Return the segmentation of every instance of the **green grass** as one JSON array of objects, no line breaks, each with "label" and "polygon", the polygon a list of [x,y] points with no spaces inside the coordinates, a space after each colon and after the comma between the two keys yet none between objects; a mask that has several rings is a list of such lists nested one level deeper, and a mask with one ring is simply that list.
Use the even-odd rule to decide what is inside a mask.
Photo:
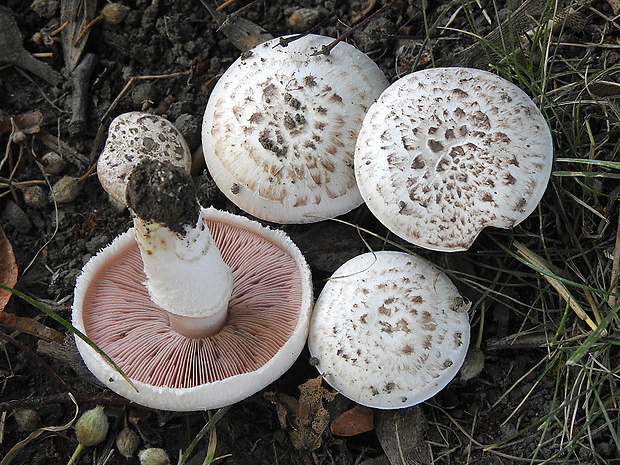
[{"label": "green grass", "polygon": [[[539,347],[529,351],[537,356],[526,375],[514,381],[494,403],[479,406],[469,418],[457,419],[436,405],[433,423],[441,436],[450,437],[445,425],[454,424],[457,437],[445,441],[446,454],[459,441],[468,448],[467,463],[483,463],[492,456],[517,463],[608,463],[595,446],[603,440],[620,451],[619,425],[620,383],[618,266],[620,262],[620,243],[617,239],[620,187],[620,115],[616,100],[604,94],[615,91],[613,86],[595,84],[611,80],[607,76],[620,69],[618,64],[605,69],[593,58],[606,50],[594,47],[591,34],[594,29],[619,32],[605,17],[605,2],[577,7],[590,28],[578,33],[570,29],[570,21],[560,21],[552,32],[547,21],[562,9],[555,1],[548,0],[527,40],[518,39],[509,21],[498,42],[491,42],[483,36],[505,16],[504,3],[494,0],[483,11],[475,1],[450,2],[440,10],[424,10],[429,49],[443,42],[461,38],[468,43],[481,42],[494,60],[489,69],[520,86],[537,102],[546,117],[554,135],[556,158],[550,185],[536,213],[513,231],[485,231],[478,240],[476,251],[459,254],[458,259],[447,257],[445,269],[458,284],[475,294],[473,322],[474,331],[481,331],[483,351],[486,336],[493,340],[491,329],[484,328],[498,311],[511,318],[510,332],[525,337],[540,333]],[[482,421],[498,421],[498,432],[511,430],[499,440],[476,435]],[[524,390],[521,403],[504,403],[513,393]],[[547,408],[534,417],[528,410],[538,401]],[[498,387],[499,383],[482,375],[478,383]],[[516,249],[519,242],[535,255],[524,255]],[[488,350],[486,356],[502,358],[501,354]],[[485,319],[480,319],[481,309],[485,309]],[[442,29],[447,17],[450,27]],[[488,25],[484,12],[494,25]]]}]

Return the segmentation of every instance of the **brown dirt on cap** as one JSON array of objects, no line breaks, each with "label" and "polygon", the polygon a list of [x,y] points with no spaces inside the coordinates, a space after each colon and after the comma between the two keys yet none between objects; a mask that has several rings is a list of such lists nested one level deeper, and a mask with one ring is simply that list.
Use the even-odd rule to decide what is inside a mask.
[{"label": "brown dirt on cap", "polygon": [[162,224],[181,235],[185,234],[185,225],[195,226],[200,212],[200,207],[196,199],[196,190],[190,175],[172,164],[149,159],[145,159],[138,163],[129,176],[127,190],[127,204],[137,216],[143,220]]}]

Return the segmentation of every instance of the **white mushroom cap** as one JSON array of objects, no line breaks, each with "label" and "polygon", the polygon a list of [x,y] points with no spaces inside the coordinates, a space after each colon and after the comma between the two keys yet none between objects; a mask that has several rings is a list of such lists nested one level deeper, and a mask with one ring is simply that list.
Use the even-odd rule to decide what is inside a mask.
[{"label": "white mushroom cap", "polygon": [[76,344],[88,368],[108,387],[126,398],[148,407],[176,411],[191,411],[217,408],[237,402],[255,393],[281,376],[295,362],[305,343],[313,297],[310,271],[300,251],[283,231],[265,228],[255,221],[209,208],[203,211],[203,216],[224,261],[232,271],[234,283],[226,324],[217,334],[201,339],[186,338],[172,330],[167,312],[152,302],[144,283],[146,278],[133,228],[120,236],[87,263],[76,284],[72,316],[74,326],[85,334],[119,365],[136,386],[137,392],[98,354],[78,337]]},{"label": "white mushroom cap", "polygon": [[366,111],[388,84],[382,72],[370,58],[349,44],[340,42],[328,55],[311,55],[334,40],[325,36],[308,35],[282,46],[279,38],[268,41],[243,54],[222,76],[213,90],[205,111],[202,133],[205,160],[213,179],[228,198],[243,210],[261,219],[279,223],[308,223],[343,214],[360,205],[362,201],[356,186],[353,164],[355,142]]},{"label": "white mushroom cap", "polygon": [[544,117],[531,99],[515,85],[489,72],[465,68],[436,68],[416,72],[399,79],[386,90],[368,112],[358,138],[355,157],[355,171],[361,194],[372,213],[389,229],[407,241],[432,250],[455,251],[468,249],[483,228],[490,226],[510,229],[531,214],[541,199],[549,180],[553,158],[552,136]]},{"label": "white mushroom cap", "polygon": [[170,162],[188,172],[191,167],[191,152],[183,136],[173,124],[166,119],[156,115],[140,112],[129,112],[117,116],[110,124],[108,135],[104,148],[98,159],[97,172],[101,185],[114,201],[126,207],[126,193],[127,179],[133,168],[140,160],[147,157]]},{"label": "white mushroom cap", "polygon": [[365,406],[383,409],[394,409],[412,406],[432,397],[453,379],[462,365],[469,345],[470,329],[468,317],[469,304],[464,302],[455,286],[444,273],[421,258],[401,252],[382,251],[360,255],[343,264],[328,281],[316,302],[311,321],[308,343],[311,355],[319,361],[317,367],[329,384],[345,396]]}]

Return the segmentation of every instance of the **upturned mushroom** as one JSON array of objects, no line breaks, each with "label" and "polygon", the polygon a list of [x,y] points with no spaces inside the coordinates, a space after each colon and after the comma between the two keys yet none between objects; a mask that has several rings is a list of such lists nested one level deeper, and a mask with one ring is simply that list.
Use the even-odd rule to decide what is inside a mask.
[{"label": "upturned mushroom", "polygon": [[255,393],[284,373],[297,358],[305,343],[312,300],[310,271],[300,251],[282,231],[272,230],[248,219],[197,205],[192,180],[185,171],[166,163],[145,159],[136,166],[129,178],[127,200],[134,217],[134,227],[120,236],[87,263],[77,281],[73,309],[73,324],[112,358],[135,385],[135,389],[97,353],[80,339],[76,339],[77,346],[89,369],[109,388],[137,403],[159,409],[181,411],[212,409],[237,402]]},{"label": "upturned mushroom", "polygon": [[470,304],[465,302],[450,279],[437,268],[421,258],[403,252],[382,251],[362,254],[343,264],[327,282],[315,304],[310,326],[308,345],[312,356],[316,359],[317,368],[327,382],[345,396],[362,405],[382,409],[394,409],[407,407],[423,402],[444,388],[456,375],[464,361],[469,344],[470,330],[468,312]]},{"label": "upturned mushroom", "polygon": [[394,233],[415,245],[438,251],[456,251],[468,249],[484,227],[513,228],[534,211],[545,191],[550,176],[553,158],[552,136],[544,117],[533,101],[517,86],[487,71],[465,68],[436,68],[415,72],[400,79],[387,88],[367,113],[357,141],[355,157],[355,173],[361,194],[372,213]]},{"label": "upturned mushroom", "polygon": [[122,114],[113,119],[109,127],[108,134],[104,148],[99,157],[97,165],[97,172],[101,185],[115,203],[126,207],[126,193],[127,179],[133,168],[139,161],[147,157],[163,161],[168,161],[189,172],[191,167],[191,152],[183,136],[175,126],[165,118],[152,114],[134,111]]},{"label": "upturned mushroom", "polygon": [[242,55],[221,77],[212,92],[205,111],[202,131],[203,149],[208,170],[221,191],[241,209],[261,219],[278,223],[309,223],[344,214],[363,203],[355,182],[353,163],[355,142],[366,111],[388,84],[384,74],[370,58],[349,44],[340,42],[328,55],[314,53],[332,42],[331,38],[310,34],[295,40],[277,38],[263,43]]}]

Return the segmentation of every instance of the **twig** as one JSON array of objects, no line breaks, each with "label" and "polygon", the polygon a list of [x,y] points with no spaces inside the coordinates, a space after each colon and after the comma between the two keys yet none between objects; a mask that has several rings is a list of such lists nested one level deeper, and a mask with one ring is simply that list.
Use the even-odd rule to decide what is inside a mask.
[{"label": "twig", "polygon": [[389,0],[386,4],[364,19],[341,35],[329,44],[325,46],[321,47],[321,49],[311,54],[311,56],[324,55],[329,55],[331,51],[338,43],[342,41],[347,37],[355,32],[359,29],[364,26],[370,21],[378,15],[382,13],[392,5],[396,0]]},{"label": "twig", "polygon": [[73,136],[79,136],[85,131],[87,123],[87,99],[91,75],[98,60],[94,54],[88,53],[83,58],[73,72],[70,81],[73,92],[71,102],[72,115],[69,124],[69,133]]},{"label": "twig", "polygon": [[56,380],[56,382],[71,393],[73,393],[73,389],[68,385],[66,383],[42,358],[28,347],[11,337],[7,335],[0,331],[0,339],[1,339],[12,344],[41,366],[49,373],[51,374],[52,378]]},{"label": "twig", "polygon": [[566,286],[560,281],[554,278],[552,272],[543,259],[530,250],[525,245],[515,241],[515,246],[518,254],[520,255],[532,265],[540,271],[543,276],[556,290],[561,297],[566,301],[577,316],[585,322],[592,330],[596,330],[597,326],[587,314],[578,302],[574,299]]},{"label": "twig", "polygon": [[[112,393],[96,394],[79,394],[63,393],[53,395],[12,400],[0,403],[0,412],[8,411],[12,411],[16,409],[28,408],[33,409],[52,404],[65,404],[77,402],[84,403],[110,405],[119,405],[124,406],[137,405],[125,398]],[[147,409],[147,407],[141,407]]]}]

